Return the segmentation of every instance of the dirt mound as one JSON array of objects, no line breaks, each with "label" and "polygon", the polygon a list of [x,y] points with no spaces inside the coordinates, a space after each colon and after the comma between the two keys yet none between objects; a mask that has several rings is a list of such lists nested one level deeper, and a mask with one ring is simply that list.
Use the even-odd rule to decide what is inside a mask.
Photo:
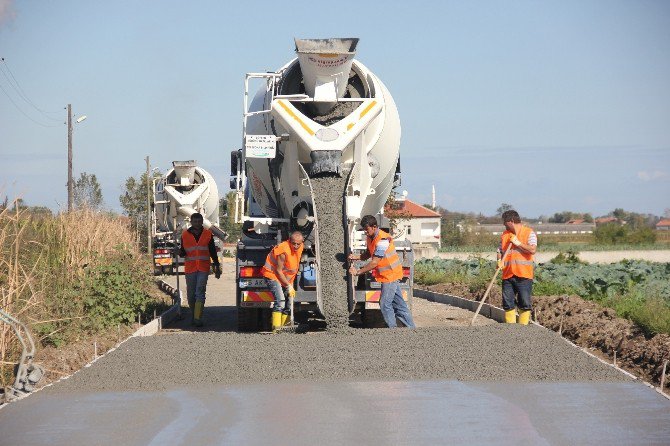
[{"label": "dirt mound", "polygon": [[655,384],[659,384],[664,361],[670,359],[670,335],[658,334],[650,338],[645,337],[643,331],[631,321],[618,317],[613,309],[604,308],[593,302],[586,301],[577,296],[539,296],[535,301],[536,316],[540,324],[555,331],[561,331],[562,335],[579,345],[595,349],[612,362],[616,351],[617,365]]},{"label": "dirt mound", "polygon": [[[617,316],[616,311],[585,300],[577,296],[533,296],[534,313],[538,323],[554,331],[559,332],[565,337],[581,347],[589,348],[605,360],[613,361],[615,351],[618,366],[655,385],[659,385],[664,362],[670,359],[670,335],[660,334],[647,338],[639,327],[629,320]],[[466,284],[438,284],[427,287],[430,291],[453,295],[474,300],[480,300],[483,293],[471,291]],[[487,301],[498,307],[502,307],[502,297],[500,288],[494,287]],[[666,379],[665,389],[670,388],[670,380]]]}]

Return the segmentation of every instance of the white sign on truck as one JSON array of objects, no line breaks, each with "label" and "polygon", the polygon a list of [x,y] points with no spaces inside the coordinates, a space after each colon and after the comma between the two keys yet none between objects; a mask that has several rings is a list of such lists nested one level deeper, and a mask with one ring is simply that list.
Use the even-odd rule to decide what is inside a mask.
[{"label": "white sign on truck", "polygon": [[272,135],[246,135],[245,142],[246,158],[264,158],[271,159],[276,157],[276,136]]}]

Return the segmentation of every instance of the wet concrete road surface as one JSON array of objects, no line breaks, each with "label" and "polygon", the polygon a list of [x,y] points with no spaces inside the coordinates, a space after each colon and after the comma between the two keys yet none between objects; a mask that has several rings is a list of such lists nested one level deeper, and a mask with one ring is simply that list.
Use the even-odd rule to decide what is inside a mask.
[{"label": "wet concrete road surface", "polygon": [[429,445],[438,444],[552,445],[621,444],[667,445],[670,438],[670,402],[638,382],[563,383],[559,382],[511,383],[439,381],[295,383],[234,385],[222,385],[198,389],[184,388],[161,392],[133,392],[52,394],[41,392],[0,410],[0,445],[178,445],[182,444],[213,445],[266,445],[279,444],[302,445],[395,444]]}]

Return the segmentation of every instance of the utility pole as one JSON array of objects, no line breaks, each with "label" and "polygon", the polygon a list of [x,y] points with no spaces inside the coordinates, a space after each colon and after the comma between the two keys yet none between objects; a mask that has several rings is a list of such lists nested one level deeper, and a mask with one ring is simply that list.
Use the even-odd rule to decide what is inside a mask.
[{"label": "utility pole", "polygon": [[72,132],[73,134],[72,119],[71,104],[67,104],[67,116],[68,138],[68,177],[67,184],[68,212],[71,212],[73,208],[73,185],[72,162],[73,158],[72,147]]},{"label": "utility pole", "polygon": [[152,252],[152,236],[151,231],[152,221],[151,200],[150,196],[151,192],[151,173],[149,156],[145,157],[146,165],[146,175],[147,197],[147,251],[150,255]]}]

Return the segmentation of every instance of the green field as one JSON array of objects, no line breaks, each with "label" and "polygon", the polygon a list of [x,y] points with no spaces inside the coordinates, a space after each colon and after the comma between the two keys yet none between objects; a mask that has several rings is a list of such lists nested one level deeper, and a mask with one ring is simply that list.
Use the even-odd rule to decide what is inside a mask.
[{"label": "green field", "polygon": [[[670,333],[670,263],[659,263],[627,260],[611,264],[596,264],[590,265],[578,262],[568,256],[562,256],[561,258],[537,267],[533,294],[538,295],[577,295],[585,299],[594,301],[605,307],[614,309],[620,317],[628,318],[637,324],[648,334],[661,333]],[[466,284],[472,292],[482,292],[495,271],[495,262],[479,258],[473,258],[466,261],[446,259],[424,259],[415,263],[415,280],[416,284],[429,285],[440,283],[457,283]]]}]

